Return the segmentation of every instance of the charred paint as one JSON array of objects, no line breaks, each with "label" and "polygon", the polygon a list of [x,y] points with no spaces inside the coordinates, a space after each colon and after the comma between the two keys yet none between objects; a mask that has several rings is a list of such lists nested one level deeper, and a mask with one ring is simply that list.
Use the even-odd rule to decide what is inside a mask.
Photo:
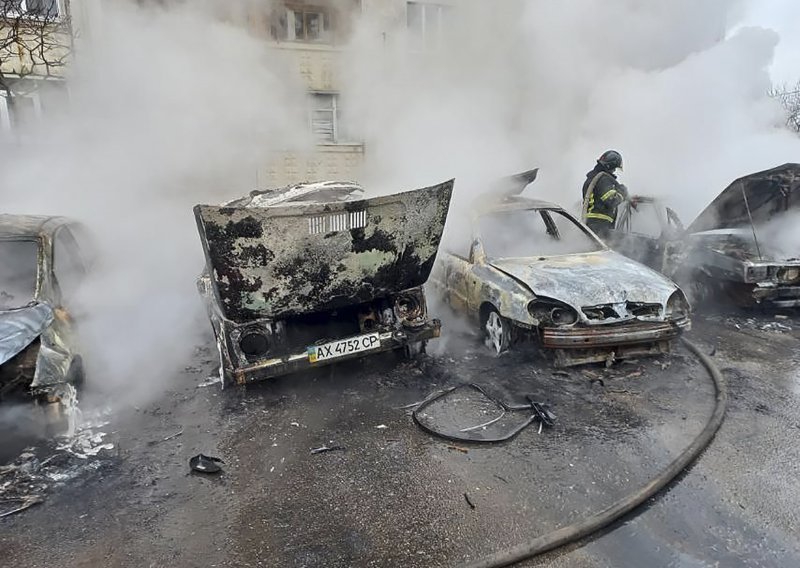
[{"label": "charred paint", "polygon": [[[395,195],[325,204],[300,202],[262,207],[228,207],[196,206],[195,213],[219,302],[228,319],[243,321],[267,316],[276,317],[331,310],[350,304],[365,302],[425,284],[435,259],[448,209],[453,182],[438,185]],[[347,223],[364,223],[358,215],[364,212],[365,226],[346,228]],[[316,233],[314,227],[320,226],[324,232]]]}]

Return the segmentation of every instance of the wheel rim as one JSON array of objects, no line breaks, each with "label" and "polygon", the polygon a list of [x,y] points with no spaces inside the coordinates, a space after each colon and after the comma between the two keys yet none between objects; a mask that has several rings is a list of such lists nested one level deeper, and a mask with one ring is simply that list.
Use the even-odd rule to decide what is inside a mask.
[{"label": "wheel rim", "polygon": [[501,353],[503,346],[503,323],[498,313],[493,311],[488,316],[485,326],[487,337],[490,344],[498,354]]}]

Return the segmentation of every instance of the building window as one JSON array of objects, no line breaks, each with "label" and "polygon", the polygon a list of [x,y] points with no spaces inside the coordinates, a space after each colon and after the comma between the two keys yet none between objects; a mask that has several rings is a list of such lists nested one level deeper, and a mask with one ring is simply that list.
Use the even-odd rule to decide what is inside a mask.
[{"label": "building window", "polygon": [[333,43],[333,17],[330,9],[318,6],[281,7],[278,15],[276,24],[272,26],[272,34],[275,39],[279,40],[318,43]]},{"label": "building window", "polygon": [[41,104],[37,92],[27,96],[17,95],[10,97],[5,93],[0,93],[0,129],[11,130],[18,130],[27,125],[32,124],[41,114]]},{"label": "building window", "polygon": [[58,16],[60,12],[58,0],[0,0],[0,15],[5,16],[13,16],[24,15],[33,16],[41,18],[53,18]]},{"label": "building window", "polygon": [[446,28],[446,22],[453,7],[447,5],[421,2],[407,2],[407,27],[415,43],[422,49],[436,49],[442,44],[443,33]]},{"label": "building window", "polygon": [[347,133],[343,126],[342,115],[338,95],[329,93],[310,93],[309,98],[310,129],[319,143],[335,144],[349,141]]}]

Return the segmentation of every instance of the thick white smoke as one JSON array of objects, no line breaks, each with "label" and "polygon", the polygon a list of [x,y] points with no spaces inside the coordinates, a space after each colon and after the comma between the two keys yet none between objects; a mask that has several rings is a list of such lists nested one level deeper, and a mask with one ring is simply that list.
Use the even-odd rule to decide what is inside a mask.
[{"label": "thick white smoke", "polygon": [[186,4],[168,11],[112,3],[103,6],[102,14],[71,71],[69,108],[61,118],[47,120],[36,130],[23,133],[30,142],[1,157],[0,190],[5,212],[66,215],[84,222],[97,238],[97,261],[78,298],[78,320],[92,387],[129,401],[144,395],[156,396],[191,359],[192,349],[208,326],[194,282],[204,262],[192,210],[193,204],[222,201],[254,189],[257,168],[267,162],[270,150],[310,147],[304,113],[304,90],[261,39],[250,37],[236,25],[219,22],[209,10]]},{"label": "thick white smoke", "polygon": [[614,148],[622,152],[627,165],[621,179],[634,192],[668,197],[687,222],[735,177],[799,158],[800,139],[783,128],[782,108],[766,95],[770,85],[769,69],[779,37],[770,30],[738,27],[743,15],[755,2],[712,0],[656,3],[633,0],[598,0],[481,2],[476,0],[457,3],[457,9],[446,16],[451,35],[433,54],[409,53],[404,24],[388,29],[383,21],[364,24],[345,67],[348,95],[359,116],[369,150],[368,179],[377,184],[386,179],[415,184],[455,176],[462,200],[480,191],[491,178],[538,166],[541,175],[531,192],[570,206],[579,199],[583,178],[603,149]]},{"label": "thick white smoke", "polygon": [[[367,161],[363,182],[381,192],[419,186],[455,177],[457,201],[450,225],[457,224],[460,207],[495,178],[538,166],[542,172],[530,192],[569,206],[577,201],[585,173],[605,148],[621,150],[626,165],[622,180],[633,192],[667,196],[687,222],[735,177],[799,158],[800,139],[783,128],[782,110],[766,93],[778,34],[764,29],[740,27],[743,16],[764,3],[753,0],[676,0],[668,3],[639,0],[490,1],[462,0],[443,17],[444,36],[438,51],[418,50],[407,32],[403,2],[397,2],[396,18],[372,17],[367,9],[342,57],[340,81],[345,114],[365,140]],[[0,155],[0,191],[5,211],[62,214],[84,220],[99,238],[99,264],[84,292],[82,332],[90,350],[90,370],[94,384],[135,385],[135,392],[149,392],[187,362],[198,331],[206,328],[193,281],[203,262],[191,209],[193,203],[224,200],[252,189],[270,150],[309,147],[302,85],[265,42],[215,17],[227,8],[259,4],[206,0],[153,11],[104,3],[103,16],[76,61],[69,114],[34,134],[47,143]]]}]

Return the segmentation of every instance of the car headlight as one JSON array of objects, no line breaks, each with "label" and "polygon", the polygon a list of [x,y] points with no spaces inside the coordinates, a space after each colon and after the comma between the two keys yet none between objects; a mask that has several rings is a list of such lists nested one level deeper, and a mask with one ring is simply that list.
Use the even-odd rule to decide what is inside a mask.
[{"label": "car headlight", "polygon": [[243,335],[239,341],[239,346],[242,352],[247,358],[259,357],[267,353],[269,349],[269,340],[265,334],[255,331],[248,331]]},{"label": "car headlight", "polygon": [[682,291],[677,290],[669,298],[666,305],[665,316],[668,318],[673,318],[684,317],[688,315],[690,311],[690,306],[685,296]]},{"label": "car headlight", "polygon": [[425,315],[425,310],[424,299],[419,291],[409,291],[400,294],[395,298],[394,307],[395,316],[404,323],[414,323],[424,319]]},{"label": "car headlight", "polygon": [[779,269],[777,273],[777,278],[779,282],[784,283],[791,283],[797,281],[800,277],[800,268],[789,267]]},{"label": "car headlight", "polygon": [[579,318],[578,313],[573,308],[566,304],[552,299],[542,298],[538,298],[528,303],[528,311],[531,316],[541,322],[551,322],[556,325],[571,325],[576,323]]},{"label": "car headlight", "polygon": [[769,276],[769,268],[766,266],[750,266],[746,270],[745,282],[755,282],[767,279]]}]

